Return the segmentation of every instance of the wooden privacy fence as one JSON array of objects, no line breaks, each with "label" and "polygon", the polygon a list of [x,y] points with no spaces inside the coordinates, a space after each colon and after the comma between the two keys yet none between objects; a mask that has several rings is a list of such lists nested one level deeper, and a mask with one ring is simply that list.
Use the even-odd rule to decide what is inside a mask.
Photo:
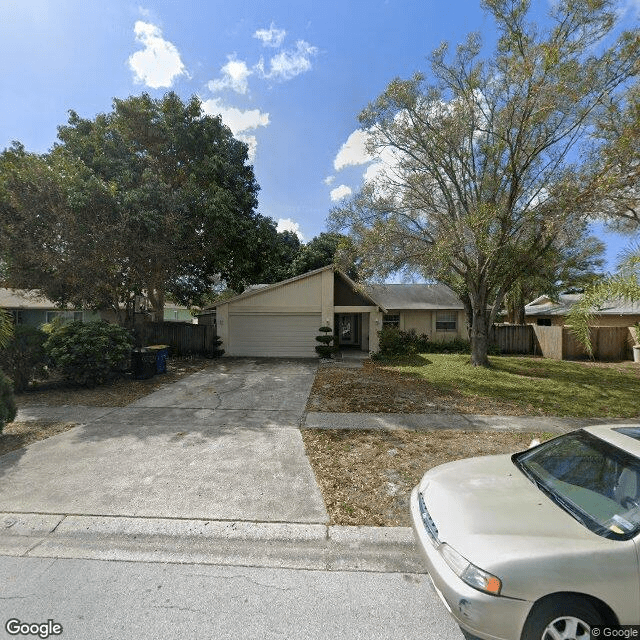
[{"label": "wooden privacy fence", "polygon": [[[501,352],[507,354],[519,353],[541,355],[546,358],[559,360],[568,359],[581,359],[589,357],[586,350],[577,340],[569,327],[557,326],[541,326],[529,324],[527,325],[494,325],[490,336],[491,342],[498,346]],[[632,336],[629,327],[591,327],[590,335],[593,351],[593,355],[596,360],[609,361],[619,361],[631,358]]]},{"label": "wooden privacy fence", "polygon": [[517,354],[534,354],[534,335],[530,325],[504,325],[493,325],[490,335],[490,340],[493,344],[497,345],[502,353]]},{"label": "wooden privacy fence", "polygon": [[136,336],[139,346],[162,344],[171,345],[171,356],[197,355],[211,355],[215,349],[216,329],[215,325],[198,325],[184,322],[145,322],[136,327]]}]

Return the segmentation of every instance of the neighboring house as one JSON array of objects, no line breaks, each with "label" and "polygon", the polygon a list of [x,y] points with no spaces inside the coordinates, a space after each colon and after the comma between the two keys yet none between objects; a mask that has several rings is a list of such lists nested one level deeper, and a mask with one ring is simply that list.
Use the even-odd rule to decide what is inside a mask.
[{"label": "neighboring house", "polygon": [[378,350],[378,331],[384,326],[394,326],[404,330],[414,329],[419,333],[427,333],[433,340],[445,340],[457,337],[467,338],[463,305],[448,288],[441,285],[374,285],[358,286],[343,273],[329,266],[271,285],[251,288],[240,295],[211,306],[201,312],[210,323],[214,316],[225,353],[230,356],[253,356],[314,357],[319,326],[332,326],[341,346],[374,352]]},{"label": "neighboring house", "polygon": [[[525,323],[530,324],[535,324],[543,326],[563,326],[569,313],[574,305],[581,299],[582,294],[561,294],[556,301],[547,296],[541,296],[525,306]],[[593,325],[604,327],[628,327],[640,322],[640,303],[631,303],[623,301],[610,300],[603,304],[600,308],[593,311]]]},{"label": "neighboring house", "polygon": [[0,307],[12,315],[15,324],[38,327],[43,324],[51,322],[54,318],[61,317],[66,320],[87,322],[101,319],[101,313],[94,311],[69,308],[63,310],[58,307],[50,300],[34,291],[0,288]]},{"label": "neighboring house", "polygon": [[178,305],[169,302],[165,304],[164,311],[164,321],[166,322],[170,321],[179,322],[196,323],[196,320],[189,308]]},{"label": "neighboring house", "polygon": [[[15,324],[26,325],[38,327],[43,324],[51,322],[55,317],[61,317],[67,321],[74,321],[89,322],[103,319],[113,323],[117,321],[114,312],[109,310],[104,311],[80,310],[69,307],[65,309],[61,309],[52,301],[34,291],[0,288],[0,307],[6,310],[13,316]],[[167,302],[164,313],[164,321],[171,321],[193,322],[194,319],[189,309]]]}]

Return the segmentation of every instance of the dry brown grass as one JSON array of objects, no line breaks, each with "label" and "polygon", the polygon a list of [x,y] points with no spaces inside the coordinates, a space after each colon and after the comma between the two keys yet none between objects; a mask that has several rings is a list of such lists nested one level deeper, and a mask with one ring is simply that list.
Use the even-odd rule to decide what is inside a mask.
[{"label": "dry brown grass", "polygon": [[16,395],[16,402],[18,406],[43,405],[58,406],[67,405],[79,405],[99,407],[123,407],[155,391],[165,385],[208,367],[212,364],[211,360],[203,358],[193,358],[189,359],[169,359],[167,363],[167,372],[145,380],[137,380],[130,378],[119,379],[112,383],[90,388],[79,386],[70,385],[54,375],[50,380],[36,382],[30,389],[23,393]]},{"label": "dry brown grass", "polygon": [[6,425],[3,431],[0,435],[0,456],[38,441],[64,432],[76,426],[76,423],[64,422],[52,422],[31,421],[27,422],[14,422]]},{"label": "dry brown grass", "polygon": [[302,431],[305,448],[320,487],[332,525],[409,526],[408,500],[412,489],[428,469],[446,462],[468,457],[513,452],[527,448],[533,438],[545,439],[551,434],[512,432],[491,430],[471,431],[453,429],[425,431],[313,430],[307,429]]},{"label": "dry brown grass", "polygon": [[[36,405],[62,406],[67,405],[78,405],[100,407],[123,407],[155,391],[161,387],[210,366],[213,361],[203,358],[192,358],[188,359],[170,359],[167,364],[167,373],[158,375],[147,380],[121,379],[109,384],[91,388],[71,386],[55,376],[48,380],[35,382],[29,390],[16,396],[16,403],[19,408]],[[27,422],[14,422],[6,425],[0,434],[0,456],[30,444],[73,428],[76,424],[67,422],[29,421]]]},{"label": "dry brown grass", "polygon": [[436,413],[440,412],[455,413],[503,415],[521,415],[523,410],[514,403],[486,397],[470,397],[451,390],[446,390],[426,380],[409,376],[391,367],[370,361],[365,361],[361,369],[350,369],[328,366],[319,369],[314,382],[307,406],[307,411],[335,412],[344,413],[354,412],[377,413]]}]

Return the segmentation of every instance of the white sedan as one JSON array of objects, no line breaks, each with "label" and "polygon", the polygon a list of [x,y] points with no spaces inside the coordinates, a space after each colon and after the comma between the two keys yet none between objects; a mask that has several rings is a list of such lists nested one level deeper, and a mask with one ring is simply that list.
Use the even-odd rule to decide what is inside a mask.
[{"label": "white sedan", "polygon": [[434,587],[465,635],[486,640],[590,640],[592,626],[640,625],[640,425],[629,425],[603,425],[570,432],[521,453],[460,460],[431,469],[412,492],[410,504],[413,528],[419,546],[423,551]]}]

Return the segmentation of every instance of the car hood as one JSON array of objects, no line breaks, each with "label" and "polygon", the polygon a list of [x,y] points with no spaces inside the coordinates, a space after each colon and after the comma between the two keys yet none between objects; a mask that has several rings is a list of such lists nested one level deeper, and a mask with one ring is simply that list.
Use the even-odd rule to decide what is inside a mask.
[{"label": "car hood", "polygon": [[[448,543],[472,563],[501,577],[509,576],[514,597],[535,597],[530,588],[537,574],[548,589],[556,577],[558,584],[565,584],[569,574],[583,584],[601,580],[603,576],[626,566],[627,574],[633,566],[637,576],[637,558],[633,541],[613,541],[595,534],[577,521],[534,485],[513,463],[509,454],[462,460],[434,468],[425,475],[419,487],[437,529],[440,541]],[[509,580],[505,580],[505,590],[509,589]]]}]

